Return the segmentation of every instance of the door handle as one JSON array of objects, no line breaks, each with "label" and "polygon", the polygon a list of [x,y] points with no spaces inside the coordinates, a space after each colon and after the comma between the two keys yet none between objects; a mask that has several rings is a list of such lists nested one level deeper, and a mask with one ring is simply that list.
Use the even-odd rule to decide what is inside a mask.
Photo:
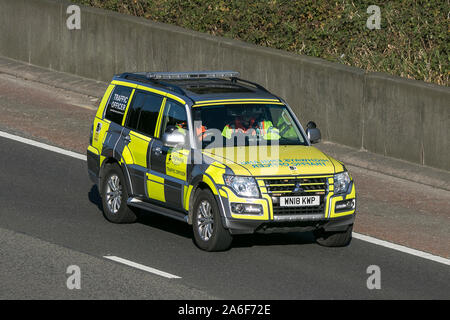
[{"label": "door handle", "polygon": [[131,142],[131,137],[128,135],[124,137],[125,144],[126,142],[127,144]]},{"label": "door handle", "polygon": [[161,147],[157,147],[154,149],[154,153],[159,155],[162,154],[162,150]]}]

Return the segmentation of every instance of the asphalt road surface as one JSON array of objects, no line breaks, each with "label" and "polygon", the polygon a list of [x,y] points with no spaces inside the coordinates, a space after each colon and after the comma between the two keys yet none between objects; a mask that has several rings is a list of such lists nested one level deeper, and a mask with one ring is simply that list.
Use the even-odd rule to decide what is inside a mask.
[{"label": "asphalt road surface", "polygon": [[[326,248],[315,244],[310,233],[241,236],[235,238],[232,249],[226,252],[208,253],[200,250],[193,244],[191,228],[187,225],[152,213],[141,214],[138,223],[123,225],[112,224],[103,219],[98,191],[88,179],[85,161],[0,137],[0,260],[0,299],[27,298],[97,298],[198,299],[220,298],[233,299],[450,299],[450,267],[446,265],[356,239],[346,248]],[[170,279],[109,260],[103,256],[115,256],[178,276]],[[81,273],[81,289],[68,290],[66,283],[69,276],[66,272],[70,265],[79,266]],[[379,266],[381,273],[381,289],[367,289],[368,276],[367,268],[373,265]]]}]

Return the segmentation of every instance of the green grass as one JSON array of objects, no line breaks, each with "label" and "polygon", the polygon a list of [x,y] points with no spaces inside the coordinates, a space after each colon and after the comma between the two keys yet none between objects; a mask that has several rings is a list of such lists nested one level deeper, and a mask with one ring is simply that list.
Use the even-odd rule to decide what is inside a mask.
[{"label": "green grass", "polygon": [[[376,0],[360,1],[339,0],[209,0],[73,0],[73,2],[112,10],[215,35],[238,39],[259,45],[316,57],[357,67],[370,71],[384,72],[403,77],[449,86],[450,71],[449,67],[450,31],[450,0],[402,0],[390,1]],[[377,4],[381,9],[381,30],[369,30],[365,25],[370,14],[366,13],[368,5]]]}]

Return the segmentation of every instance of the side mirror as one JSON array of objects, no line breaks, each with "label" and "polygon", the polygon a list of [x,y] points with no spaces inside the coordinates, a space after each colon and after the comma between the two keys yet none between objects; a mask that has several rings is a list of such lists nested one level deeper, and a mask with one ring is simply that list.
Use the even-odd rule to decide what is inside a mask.
[{"label": "side mirror", "polygon": [[307,127],[308,129],[317,128],[317,126],[315,122],[314,121],[310,121],[307,123]]},{"label": "side mirror", "polygon": [[170,133],[167,132],[163,134],[162,141],[164,146],[172,147],[183,146],[184,146],[186,142],[186,138],[185,135],[180,132],[176,131],[174,131]]},{"label": "side mirror", "polygon": [[315,122],[311,121],[307,123],[307,126],[306,133],[311,143],[314,144],[320,142],[321,138],[321,133],[319,129],[317,127]]}]

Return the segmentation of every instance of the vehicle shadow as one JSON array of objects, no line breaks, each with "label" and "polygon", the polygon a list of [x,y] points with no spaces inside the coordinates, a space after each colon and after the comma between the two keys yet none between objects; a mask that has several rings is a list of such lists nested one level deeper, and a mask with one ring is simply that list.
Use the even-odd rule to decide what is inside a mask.
[{"label": "vehicle shadow", "polygon": [[[293,245],[302,245],[315,243],[314,235],[310,232],[296,232],[292,233],[255,234],[245,235],[235,235],[233,241],[231,248],[241,248],[259,246]],[[146,226],[158,229],[178,235],[193,241],[194,238],[191,226],[185,223],[158,214],[153,212],[148,212],[135,208],[134,210],[138,218],[137,222]],[[97,186],[94,184],[88,194],[89,201],[97,206],[101,213],[103,211],[102,201]]]},{"label": "vehicle shadow", "polygon": [[193,235],[191,226],[183,222],[167,217],[161,215],[155,212],[146,212],[137,208],[135,211],[138,217],[138,221],[137,222],[150,227],[158,229],[175,234],[181,236],[185,238],[193,239]]},{"label": "vehicle shadow", "polygon": [[[162,230],[168,232],[173,233],[186,238],[193,238],[192,232],[192,228],[188,225],[184,223],[161,215],[153,212],[146,212],[137,208],[131,209],[135,212],[138,218],[137,222],[144,225]],[[103,212],[103,207],[102,200],[99,193],[98,187],[95,185],[93,185],[90,190],[88,194],[88,198],[91,203],[95,204],[102,214]]]},{"label": "vehicle shadow", "polygon": [[96,205],[101,212],[103,212],[103,210],[102,199],[101,199],[97,185],[93,185],[88,193],[88,198],[90,202]]},{"label": "vehicle shadow", "polygon": [[292,232],[290,233],[283,233],[261,234],[257,234],[243,235],[235,236],[233,240],[233,247],[238,248],[259,246],[296,245],[316,244],[315,238],[312,232]]}]

